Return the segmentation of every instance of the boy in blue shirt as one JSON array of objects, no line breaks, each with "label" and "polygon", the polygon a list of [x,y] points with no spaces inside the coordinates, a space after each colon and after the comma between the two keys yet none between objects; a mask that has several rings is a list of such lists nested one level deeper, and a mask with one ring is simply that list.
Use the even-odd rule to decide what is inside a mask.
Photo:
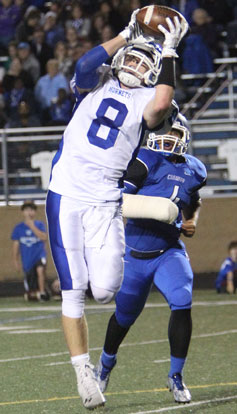
[{"label": "boy in blue shirt", "polygon": [[215,285],[217,293],[221,293],[222,290],[223,292],[223,285],[226,285],[226,292],[230,294],[235,293],[236,287],[235,273],[237,272],[237,241],[235,240],[236,241],[231,241],[228,246],[228,256],[224,261],[221,266],[215,282]]},{"label": "boy in blue shirt", "polygon": [[46,228],[44,223],[35,219],[37,206],[31,201],[26,201],[21,207],[24,219],[24,221],[17,224],[12,231],[11,239],[13,240],[13,257],[14,265],[17,271],[21,271],[21,264],[25,275],[24,278],[24,284],[25,292],[24,296],[25,300],[36,299],[40,301],[45,301],[49,299],[49,296],[46,290],[45,284],[46,276],[46,257],[45,242],[47,238]]}]

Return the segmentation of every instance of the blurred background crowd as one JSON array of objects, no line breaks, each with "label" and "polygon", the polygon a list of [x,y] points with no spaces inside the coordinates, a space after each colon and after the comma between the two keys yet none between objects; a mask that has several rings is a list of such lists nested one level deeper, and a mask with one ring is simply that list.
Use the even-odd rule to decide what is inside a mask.
[{"label": "blurred background crowd", "polygon": [[179,57],[177,68],[178,85],[176,98],[178,102],[184,102],[187,97],[179,75],[186,73],[209,73],[215,70],[215,58],[230,57],[237,57],[237,0],[166,0],[154,1],[130,0],[54,0],[50,1],[38,0],[0,0],[0,128],[36,127],[41,126],[65,125],[70,118],[73,102],[69,83],[73,75],[75,64],[79,57],[94,46],[104,42],[118,34],[129,21],[132,11],[150,4],[159,4],[174,8],[183,13],[190,25],[190,31],[181,44],[178,51]]}]

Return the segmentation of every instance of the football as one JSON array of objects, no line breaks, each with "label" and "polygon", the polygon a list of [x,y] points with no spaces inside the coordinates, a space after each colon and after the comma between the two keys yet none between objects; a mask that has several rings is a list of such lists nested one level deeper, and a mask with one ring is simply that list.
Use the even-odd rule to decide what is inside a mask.
[{"label": "football", "polygon": [[164,37],[163,33],[156,27],[160,24],[169,30],[168,26],[165,19],[168,17],[172,18],[176,16],[179,18],[179,21],[182,21],[184,18],[180,13],[173,9],[165,6],[154,5],[150,5],[140,9],[136,16],[137,21],[140,27],[145,34],[157,37]]}]

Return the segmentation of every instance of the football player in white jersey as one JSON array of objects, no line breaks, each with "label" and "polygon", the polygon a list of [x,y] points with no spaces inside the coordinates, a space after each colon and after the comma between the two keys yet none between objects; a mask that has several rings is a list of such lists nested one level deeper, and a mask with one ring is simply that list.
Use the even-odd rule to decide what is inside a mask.
[{"label": "football player in white jersey", "polygon": [[[78,60],[72,85],[77,99],[72,118],[65,130],[59,149],[54,158],[46,206],[51,250],[60,281],[62,293],[62,324],[72,363],[75,369],[79,394],[85,407],[90,409],[104,404],[105,400],[96,380],[88,352],[88,333],[84,310],[85,294],[89,281],[94,298],[101,303],[109,303],[120,287],[123,275],[124,233],[121,208],[123,177],[130,161],[141,143],[143,127],[152,129],[158,125],[164,126],[169,130],[177,115],[178,109],[172,102],[175,84],[175,74],[174,61],[177,56],[176,48],[187,29],[182,27],[178,19],[169,20],[169,30],[163,29],[165,38],[162,51],[154,42],[140,34],[136,21],[136,10],[132,15],[129,25],[116,37],[94,48]],[[105,65],[106,61],[115,54],[111,66]]]}]

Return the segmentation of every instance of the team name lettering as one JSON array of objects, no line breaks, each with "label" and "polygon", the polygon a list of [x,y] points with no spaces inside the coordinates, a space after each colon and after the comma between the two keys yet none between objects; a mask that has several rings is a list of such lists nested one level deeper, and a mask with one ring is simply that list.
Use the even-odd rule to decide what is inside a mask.
[{"label": "team name lettering", "polygon": [[128,92],[128,91],[120,89],[113,87],[111,87],[110,86],[109,91],[113,93],[124,97],[128,99],[130,99],[131,95],[132,94]]},{"label": "team name lettering", "polygon": [[182,177],[176,176],[177,175],[168,174],[167,179],[169,180],[173,180],[178,181],[184,183],[185,181],[186,180]]},{"label": "team name lettering", "polygon": [[20,238],[20,242],[27,246],[27,247],[31,247],[31,246],[39,241],[39,239],[38,238],[33,236],[31,237],[24,237],[24,236]]}]

